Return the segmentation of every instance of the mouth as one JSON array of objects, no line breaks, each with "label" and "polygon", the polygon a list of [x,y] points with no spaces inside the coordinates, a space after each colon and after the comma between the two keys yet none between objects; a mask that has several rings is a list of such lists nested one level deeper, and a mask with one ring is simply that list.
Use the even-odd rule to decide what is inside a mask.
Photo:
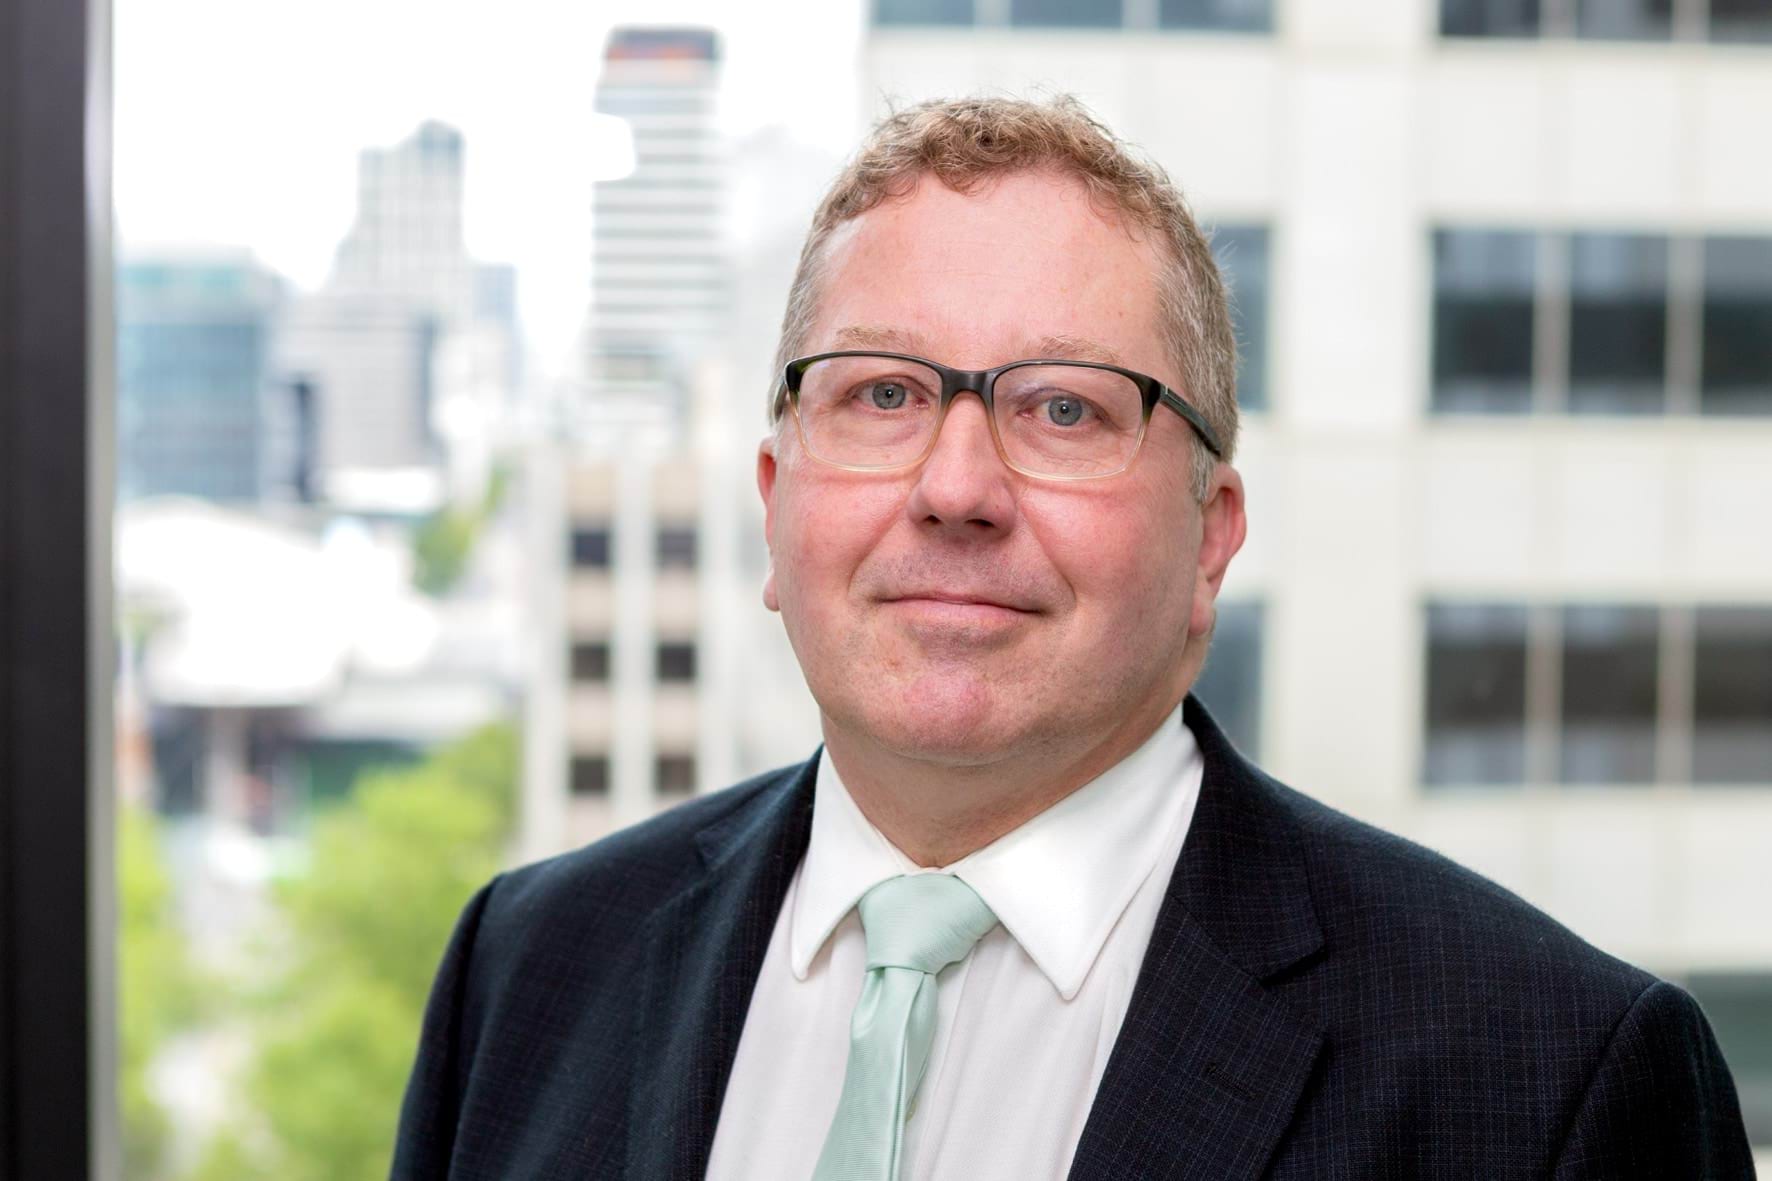
[{"label": "mouth", "polygon": [[1012,626],[1039,614],[1035,609],[984,597],[937,592],[902,595],[883,600],[885,608],[917,625],[932,627],[958,627],[976,629],[992,629]]}]

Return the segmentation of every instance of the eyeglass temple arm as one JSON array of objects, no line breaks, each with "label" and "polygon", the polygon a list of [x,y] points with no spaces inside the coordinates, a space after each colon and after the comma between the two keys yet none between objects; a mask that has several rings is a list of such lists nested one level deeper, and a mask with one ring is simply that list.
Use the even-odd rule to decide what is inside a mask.
[{"label": "eyeglass temple arm", "polygon": [[1163,386],[1159,386],[1159,400],[1183,418],[1195,431],[1215,458],[1224,459],[1223,450],[1215,434],[1198,412],[1175,392]]}]

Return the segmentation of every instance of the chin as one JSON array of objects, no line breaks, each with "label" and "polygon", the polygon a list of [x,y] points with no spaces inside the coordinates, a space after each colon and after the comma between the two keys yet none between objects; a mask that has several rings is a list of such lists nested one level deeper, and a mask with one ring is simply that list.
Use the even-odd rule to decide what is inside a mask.
[{"label": "chin", "polygon": [[889,700],[851,700],[838,718],[843,726],[901,757],[958,766],[991,762],[1010,750],[1025,749],[1025,739],[1019,719],[1008,714],[991,685],[975,677],[924,677],[888,690]]}]

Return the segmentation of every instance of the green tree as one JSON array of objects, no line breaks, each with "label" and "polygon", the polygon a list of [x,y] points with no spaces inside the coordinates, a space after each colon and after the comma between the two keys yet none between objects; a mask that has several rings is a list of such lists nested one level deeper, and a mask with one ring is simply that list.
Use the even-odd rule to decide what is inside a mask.
[{"label": "green tree", "polygon": [[150,812],[132,804],[120,804],[117,817],[119,1087],[122,1112],[124,1164],[128,1177],[145,1179],[163,1176],[168,1133],[167,1119],[153,1097],[147,1079],[148,1067],[167,1036],[195,1015],[197,989],[172,907],[171,886],[160,857],[155,819]]},{"label": "green tree", "polygon": [[349,801],[315,821],[308,868],[277,891],[289,927],[282,968],[266,993],[257,1021],[255,1054],[244,1081],[247,1115],[216,1144],[200,1174],[205,1177],[263,1176],[289,1181],[364,1181],[386,1177],[404,1084],[412,1063],[429,984],[458,914],[472,892],[498,869],[511,826],[517,766],[515,733],[503,723],[480,730],[412,768],[362,776]]}]

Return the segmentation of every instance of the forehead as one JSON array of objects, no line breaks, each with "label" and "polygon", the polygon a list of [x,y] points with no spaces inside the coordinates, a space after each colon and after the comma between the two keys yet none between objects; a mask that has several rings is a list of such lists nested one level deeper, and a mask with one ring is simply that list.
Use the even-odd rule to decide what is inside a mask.
[{"label": "forehead", "polygon": [[827,243],[818,310],[809,344],[813,348],[890,348],[894,351],[925,351],[945,362],[981,368],[1035,354],[1111,360],[1154,373],[1162,367],[1157,302],[1159,256],[1147,237],[1136,234],[1119,217],[1103,212],[1077,179],[1054,173],[1029,172],[997,178],[969,193],[959,193],[926,176],[908,195],[889,200],[839,227]]}]

